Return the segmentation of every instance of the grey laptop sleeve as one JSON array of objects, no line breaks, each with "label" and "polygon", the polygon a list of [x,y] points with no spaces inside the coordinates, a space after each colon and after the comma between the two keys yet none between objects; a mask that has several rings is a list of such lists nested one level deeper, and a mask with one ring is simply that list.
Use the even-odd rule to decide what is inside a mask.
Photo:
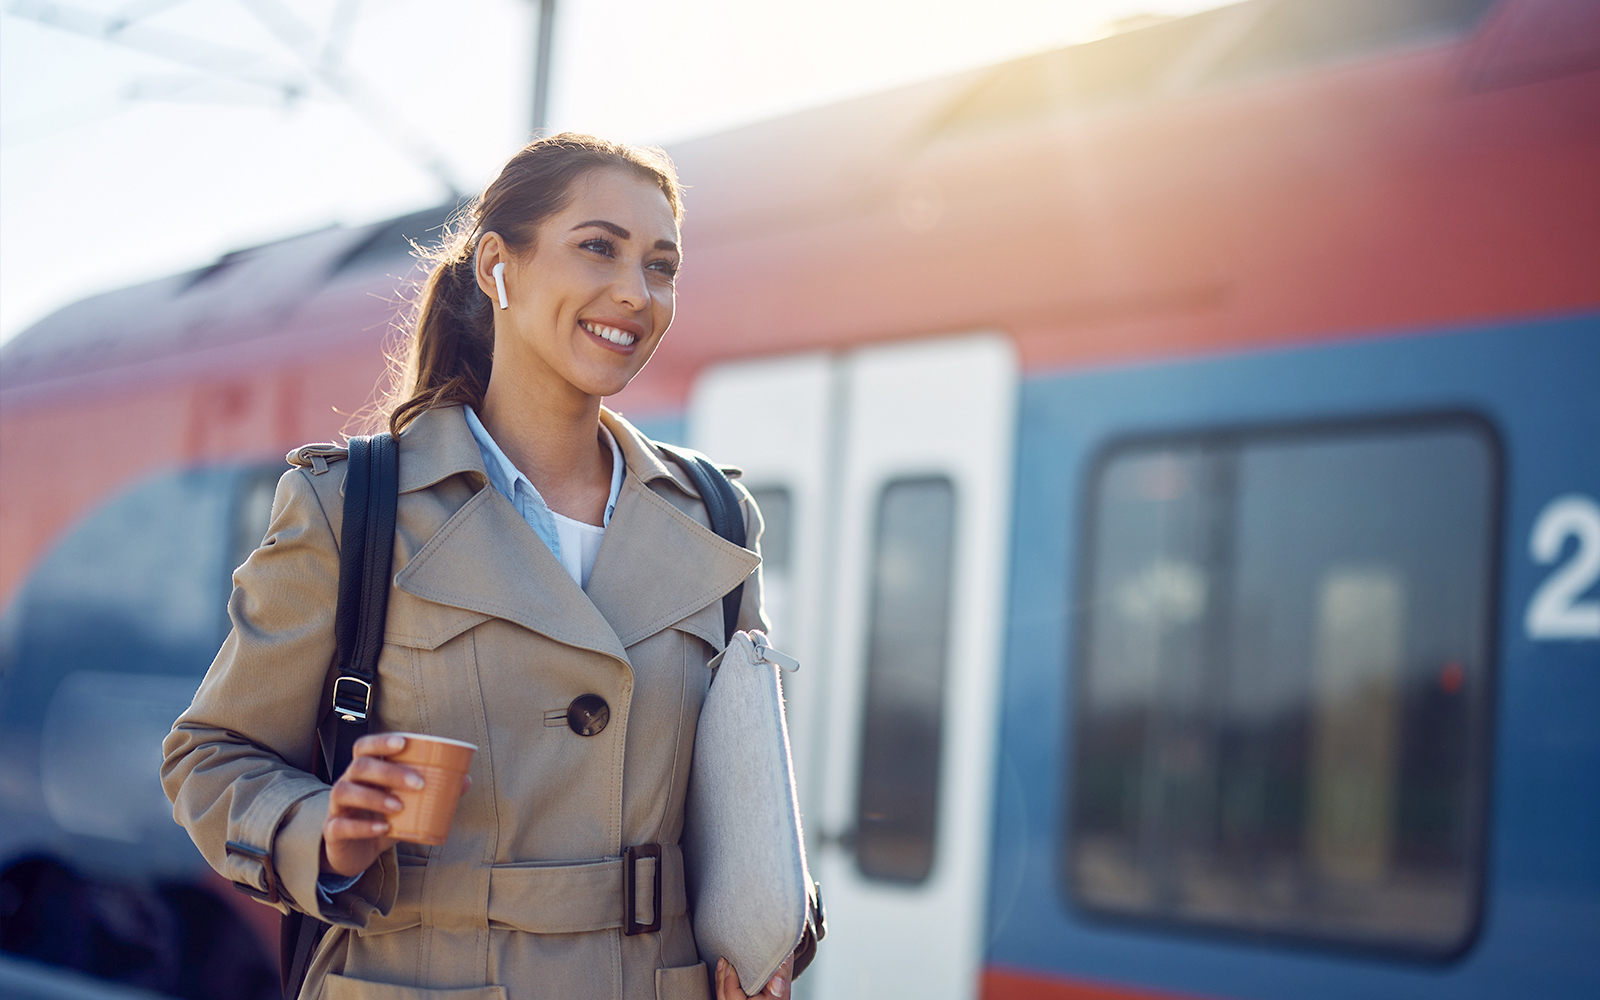
[{"label": "grey laptop sleeve", "polygon": [[807,917],[809,879],[778,674],[779,665],[798,666],[792,659],[772,649],[761,632],[736,632],[725,651],[712,664],[716,672],[699,716],[687,801],[683,842],[687,884],[696,941],[703,961],[714,968],[718,955],[727,959],[750,994],[759,991],[801,941]]}]

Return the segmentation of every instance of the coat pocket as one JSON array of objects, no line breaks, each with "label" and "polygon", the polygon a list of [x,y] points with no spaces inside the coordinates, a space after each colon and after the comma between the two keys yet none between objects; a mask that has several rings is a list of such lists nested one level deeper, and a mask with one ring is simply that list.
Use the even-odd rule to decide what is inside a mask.
[{"label": "coat pocket", "polygon": [[656,1000],[709,1000],[712,996],[710,977],[704,962],[692,966],[672,968],[660,968],[656,970]]},{"label": "coat pocket", "polygon": [[507,1000],[506,989],[500,986],[491,986],[445,989],[431,989],[365,981],[331,973],[325,979],[321,995],[322,1000]]}]

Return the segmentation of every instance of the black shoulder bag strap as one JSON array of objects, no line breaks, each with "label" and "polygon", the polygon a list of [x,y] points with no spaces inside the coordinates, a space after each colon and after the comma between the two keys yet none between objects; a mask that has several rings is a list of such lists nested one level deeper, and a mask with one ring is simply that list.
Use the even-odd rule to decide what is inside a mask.
[{"label": "black shoulder bag strap", "polygon": [[[696,452],[655,442],[659,449],[683,468],[695,485],[705,506],[712,530],[722,538],[742,548],[747,544],[744,519],[739,506],[739,497],[729,478],[704,456]],[[729,641],[736,629],[744,585],[742,581],[723,597],[724,625],[724,642]]]},{"label": "black shoulder bag strap", "polygon": [[[319,731],[316,775],[330,785],[350,765],[354,742],[367,733],[384,633],[390,586],[398,491],[398,444],[390,433],[355,438],[349,440],[340,546],[340,569],[335,620],[336,657],[331,709]],[[293,909],[282,920],[280,931],[280,970],[285,1000],[295,1000],[304,984],[313,951],[329,925]]]}]

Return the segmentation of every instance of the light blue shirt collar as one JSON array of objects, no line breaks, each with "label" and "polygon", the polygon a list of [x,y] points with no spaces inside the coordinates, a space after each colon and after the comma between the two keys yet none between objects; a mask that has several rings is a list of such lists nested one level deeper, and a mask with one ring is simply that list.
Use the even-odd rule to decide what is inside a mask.
[{"label": "light blue shirt collar", "polygon": [[[471,406],[463,406],[465,419],[479,449],[491,485],[506,498],[559,560],[562,556],[559,535],[552,512],[531,482],[510,460],[489,434]],[[625,467],[619,446],[609,429],[601,423],[600,432],[610,448],[612,457],[612,474],[609,495],[603,515],[602,527],[608,526],[619,498]]]}]

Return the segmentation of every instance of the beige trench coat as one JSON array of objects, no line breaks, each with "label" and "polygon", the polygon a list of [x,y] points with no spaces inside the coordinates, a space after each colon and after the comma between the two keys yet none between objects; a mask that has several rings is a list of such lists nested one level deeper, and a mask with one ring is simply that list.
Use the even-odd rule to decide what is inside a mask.
[{"label": "beige trench coat", "polygon": [[[723,643],[722,596],[745,580],[739,628],[760,628],[759,513],[740,487],[749,551],[714,535],[689,479],[622,418],[603,410],[628,467],[586,594],[485,476],[481,457],[459,407],[425,412],[400,437],[400,484],[394,566],[373,731],[416,731],[471,741],[480,747],[447,844],[434,848],[401,843],[326,907],[317,896],[320,838],[330,790],[311,774],[315,725],[329,702],[344,462],[292,469],[280,480],[266,541],[234,575],[231,634],[164,745],[163,781],[175,812],[212,866],[229,879],[265,888],[264,865],[225,848],[228,841],[269,850],[284,901],[334,924],[317,951],[302,997],[329,1000],[539,1000],[550,998],[705,1000],[712,990],[686,915],[679,839],[698,711],[709,683],[708,660]],[[663,844],[661,932],[624,935],[623,850]],[[597,735],[581,737],[565,721],[568,703],[591,692],[608,702],[611,722]],[[655,860],[635,862],[639,885],[652,886]],[[648,923],[653,894],[640,891],[635,918]]]}]

